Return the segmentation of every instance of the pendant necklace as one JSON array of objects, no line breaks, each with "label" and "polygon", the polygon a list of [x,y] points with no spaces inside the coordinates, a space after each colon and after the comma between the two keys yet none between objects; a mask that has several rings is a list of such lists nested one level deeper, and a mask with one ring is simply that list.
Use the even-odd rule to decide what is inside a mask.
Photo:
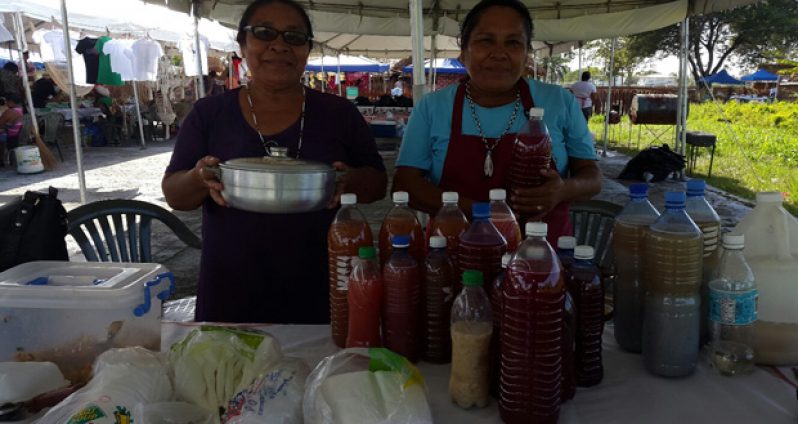
[{"label": "pendant necklace", "polygon": [[[255,112],[253,101],[251,97],[249,87],[245,86],[246,93],[251,115],[256,131],[265,150],[267,155],[271,155],[271,151],[270,147],[275,147],[279,144],[273,140],[265,140],[261,130],[260,130]],[[302,94],[303,98],[300,115],[300,123],[299,134],[296,153],[296,158],[299,159],[303,141],[303,136],[305,119],[306,95],[306,91],[304,86],[302,86]]]},{"label": "pendant necklace", "polygon": [[492,157],[493,151],[501,140],[511,129],[517,117],[521,104],[520,90],[516,90],[516,96],[512,113],[506,127],[500,136],[492,142],[489,142],[482,128],[481,123],[478,117],[475,104],[471,96],[470,81],[466,82],[465,96],[468,101],[472,118],[476,126],[483,143],[485,150],[485,158],[483,166],[484,176],[488,178],[492,177],[494,169]]}]

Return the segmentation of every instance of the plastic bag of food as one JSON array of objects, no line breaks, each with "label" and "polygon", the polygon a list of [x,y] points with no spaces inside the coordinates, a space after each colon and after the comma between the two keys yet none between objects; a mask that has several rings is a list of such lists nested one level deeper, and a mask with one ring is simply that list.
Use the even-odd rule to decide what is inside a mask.
[{"label": "plastic bag of food", "polygon": [[278,424],[303,424],[302,405],[306,379],[310,373],[310,368],[303,360],[295,358],[285,358],[272,367],[261,374],[253,383],[230,400],[229,405],[222,419],[223,424],[257,424],[261,423]]},{"label": "plastic bag of food", "polygon": [[181,402],[161,402],[163,403],[145,404],[139,404],[134,409],[134,418],[133,423],[157,424],[212,424],[217,422],[214,414],[204,409],[192,404]]},{"label": "plastic bag of food", "polygon": [[387,349],[381,348],[362,349],[356,348],[343,350],[322,360],[307,379],[303,407],[305,424],[432,424],[433,422],[426,395],[426,390],[423,379],[418,369],[405,358]]},{"label": "plastic bag of food", "polygon": [[69,382],[64,377],[56,364],[49,362],[0,362],[0,404],[28,401],[38,395],[56,389],[68,386]]}]

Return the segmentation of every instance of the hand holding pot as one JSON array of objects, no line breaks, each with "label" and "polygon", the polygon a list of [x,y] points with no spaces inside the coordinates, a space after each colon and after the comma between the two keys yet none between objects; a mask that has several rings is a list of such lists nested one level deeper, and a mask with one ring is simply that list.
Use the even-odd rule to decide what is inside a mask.
[{"label": "hand holding pot", "polygon": [[335,193],[326,207],[329,209],[333,209],[337,207],[340,201],[341,194],[345,193],[347,184],[346,184],[350,177],[350,172],[351,168],[345,163],[340,161],[335,161],[330,165],[336,170],[336,182]]},{"label": "hand holding pot", "polygon": [[217,167],[220,162],[218,158],[211,156],[206,156],[198,160],[193,170],[194,173],[199,176],[200,182],[209,188],[209,194],[214,201],[221,206],[228,206],[221,194],[224,185],[219,181],[216,173],[212,172],[204,168],[211,167]]}]

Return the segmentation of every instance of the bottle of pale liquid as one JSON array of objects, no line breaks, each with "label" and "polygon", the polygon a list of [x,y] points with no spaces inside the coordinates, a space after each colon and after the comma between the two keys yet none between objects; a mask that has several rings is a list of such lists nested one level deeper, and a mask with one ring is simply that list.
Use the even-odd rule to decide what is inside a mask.
[{"label": "bottle of pale liquid", "polygon": [[753,273],[743,255],[743,250],[745,239],[743,235],[724,234],[723,239],[723,251],[715,276],[709,284],[709,302],[710,361],[714,369],[725,375],[747,374],[754,369],[754,353],[753,346],[757,317],[758,293]]},{"label": "bottle of pale liquid", "polygon": [[522,240],[522,235],[521,230],[513,212],[506,202],[506,191],[503,189],[492,189],[489,191],[490,207],[490,220],[506,240],[508,252],[514,252]]},{"label": "bottle of pale liquid", "polygon": [[649,226],[659,218],[660,214],[647,198],[648,185],[637,182],[629,187],[629,202],[616,217],[614,225],[613,246],[615,265],[617,272],[614,287],[614,333],[616,341],[624,350],[641,353],[644,287],[642,273],[645,236]]},{"label": "bottle of pale liquid", "polygon": [[690,216],[702,231],[704,240],[703,262],[702,266],[703,270],[701,290],[701,326],[700,341],[702,345],[708,340],[708,323],[709,301],[708,297],[709,291],[708,285],[716,270],[720,256],[721,221],[715,210],[707,201],[704,195],[706,183],[697,179],[686,182],[687,196],[685,209]]},{"label": "bottle of pale liquid", "polygon": [[454,284],[457,277],[454,266],[447,252],[447,239],[442,236],[432,236],[429,241],[429,251],[425,259],[423,275],[424,310],[424,336],[425,340],[423,353],[423,357],[427,362],[436,363],[448,363],[451,359],[450,313],[454,296]]},{"label": "bottle of pale liquid", "polygon": [[407,235],[409,238],[409,252],[418,263],[423,262],[425,248],[425,244],[421,225],[414,211],[408,206],[409,200],[409,193],[402,191],[397,191],[392,194],[394,206],[386,215],[381,226],[379,234],[379,255],[381,267],[384,267],[387,260],[390,256],[392,251],[392,246],[391,242],[394,236],[399,235]]},{"label": "bottle of pale liquid", "polygon": [[349,323],[348,312],[348,282],[361,246],[373,246],[373,241],[371,229],[366,218],[357,207],[357,195],[349,193],[343,193],[340,200],[342,206],[335,217],[328,233],[329,290],[330,294],[331,328],[333,342],[340,347],[345,347]]},{"label": "bottle of pale liquid", "polygon": [[481,272],[473,270],[464,270],[463,275],[463,289],[454,302],[451,314],[452,360],[449,391],[453,401],[462,408],[483,407],[488,404],[490,384],[489,376],[490,360],[490,348],[493,323],[490,302],[483,288],[483,276]]},{"label": "bottle of pale liquid", "polygon": [[703,238],[701,231],[685,211],[685,192],[666,192],[666,210],[649,229],[645,239],[644,276],[645,295],[642,346],[644,365],[649,372],[660,376],[675,377],[690,375],[695,369],[699,348],[700,316],[700,288],[702,276]]}]

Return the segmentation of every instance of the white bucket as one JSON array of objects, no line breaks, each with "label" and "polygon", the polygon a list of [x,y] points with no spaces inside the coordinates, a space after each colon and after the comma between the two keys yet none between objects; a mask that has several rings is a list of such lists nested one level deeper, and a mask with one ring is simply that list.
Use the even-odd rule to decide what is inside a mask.
[{"label": "white bucket", "polygon": [[15,149],[15,154],[17,166],[17,172],[23,174],[30,174],[43,172],[44,168],[38,147],[34,146],[20,146]]}]

